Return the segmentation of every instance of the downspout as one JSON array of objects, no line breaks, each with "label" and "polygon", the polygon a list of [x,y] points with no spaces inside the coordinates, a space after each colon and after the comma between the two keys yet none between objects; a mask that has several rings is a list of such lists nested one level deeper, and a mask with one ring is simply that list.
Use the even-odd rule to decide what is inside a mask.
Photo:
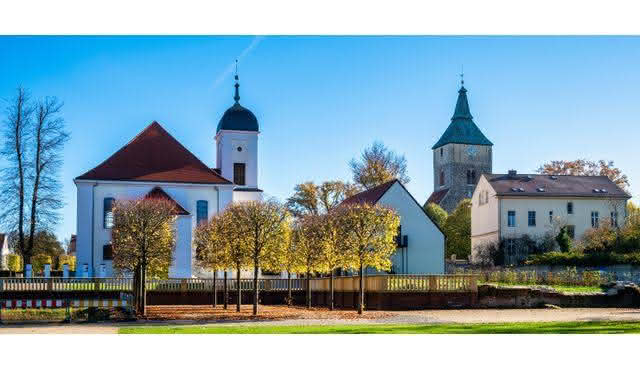
[{"label": "downspout", "polygon": [[98,186],[98,183],[94,183],[92,186],[92,196],[91,219],[91,277],[93,278],[95,275],[95,260],[94,256],[95,252],[94,251],[95,247],[94,243],[95,223],[95,187]]}]

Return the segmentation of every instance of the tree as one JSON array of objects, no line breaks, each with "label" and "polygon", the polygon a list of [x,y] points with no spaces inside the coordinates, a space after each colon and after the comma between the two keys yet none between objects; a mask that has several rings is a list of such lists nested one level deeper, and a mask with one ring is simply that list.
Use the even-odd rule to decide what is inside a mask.
[{"label": "tree", "polygon": [[337,181],[325,181],[320,186],[311,181],[296,185],[294,188],[294,194],[286,200],[286,205],[290,212],[296,217],[311,214],[315,215],[329,212],[347,198],[361,191],[358,185]]},{"label": "tree", "polygon": [[3,204],[0,218],[5,228],[17,231],[17,239],[15,251],[23,257],[23,266],[30,264],[33,251],[25,242],[25,230],[26,214],[25,210],[27,197],[28,161],[27,157],[29,129],[32,123],[34,108],[30,101],[30,95],[24,88],[19,87],[14,98],[8,104],[3,128],[4,142],[0,155],[6,160],[7,166],[1,170],[0,202]]},{"label": "tree", "polygon": [[226,270],[229,268],[231,263],[229,254],[230,250],[230,246],[223,229],[224,223],[220,214],[210,218],[209,222],[204,222],[198,225],[194,232],[194,240],[196,264],[204,269],[210,269],[213,273],[213,301],[212,303],[213,307],[217,307],[217,297],[216,274],[218,270],[225,270],[224,287],[225,292],[224,297],[225,301],[224,305],[226,310],[227,304],[227,296],[226,292],[227,278]]},{"label": "tree", "polygon": [[399,217],[394,210],[378,205],[365,204],[350,205],[341,207],[336,211],[341,226],[344,231],[344,239],[340,245],[341,251],[345,257],[345,266],[359,270],[359,296],[358,313],[362,314],[364,307],[364,269],[370,267],[379,270],[391,270],[391,257],[396,249],[395,238],[400,221]]},{"label": "tree", "polygon": [[29,241],[27,249],[34,250],[34,236],[37,230],[49,230],[59,222],[58,210],[63,207],[61,192],[61,185],[57,175],[62,164],[62,150],[69,137],[64,127],[64,120],[59,116],[62,106],[55,97],[48,97],[36,104],[33,132],[33,158],[29,165],[32,170],[31,208],[29,226]]},{"label": "tree", "polygon": [[49,231],[40,230],[32,237],[29,235],[26,239],[26,243],[30,245],[33,251],[33,255],[38,255],[38,254],[50,256],[54,261],[58,259],[60,255],[64,254],[64,249],[61,244],[56,235]]},{"label": "tree", "polygon": [[289,233],[282,256],[280,260],[281,265],[280,270],[285,270],[287,273],[287,304],[289,307],[293,303],[292,296],[292,292],[291,279],[292,273],[297,273],[303,270],[300,259],[300,253],[298,249],[298,243],[294,239],[294,231],[293,226],[289,226]]},{"label": "tree", "polygon": [[425,204],[424,208],[426,212],[429,216],[440,228],[444,228],[446,221],[448,217],[448,213],[441,207],[437,204],[433,203]]},{"label": "tree", "polygon": [[134,296],[138,314],[146,315],[146,274],[154,270],[168,270],[173,261],[173,254],[175,247],[175,227],[176,211],[175,204],[166,199],[158,198],[144,198],[135,200],[116,200],[113,209],[112,245],[113,249],[113,266],[116,271],[134,273]]},{"label": "tree", "polygon": [[253,316],[258,314],[259,289],[258,278],[261,268],[272,269],[276,266],[281,264],[279,260],[283,252],[282,246],[286,245],[288,233],[288,213],[285,208],[274,200],[266,201],[248,201],[231,204],[225,211],[234,219],[234,226],[237,232],[236,243],[231,247],[238,247],[245,250],[250,264],[254,268],[253,285],[254,300],[253,305]]},{"label": "tree", "polygon": [[329,273],[330,279],[329,289],[330,293],[330,310],[334,310],[334,279],[335,269],[346,266],[344,254],[340,248],[340,244],[346,235],[346,230],[341,223],[341,212],[337,211],[333,211],[321,216],[319,220],[319,226],[314,229],[315,232],[314,241],[321,245],[322,252],[321,257],[322,269]]},{"label": "tree", "polygon": [[407,162],[404,155],[399,155],[388,149],[382,142],[376,141],[371,146],[367,148],[362,152],[360,160],[352,159],[349,164],[353,174],[353,178],[354,182],[361,185],[367,189],[369,189],[397,178],[403,184],[409,183],[410,179],[407,173]]},{"label": "tree", "polygon": [[296,245],[296,253],[297,261],[294,263],[300,272],[304,272],[306,279],[306,299],[307,307],[311,309],[311,297],[310,278],[313,273],[322,271],[323,253],[323,244],[316,241],[315,237],[318,233],[318,229],[322,226],[320,216],[316,215],[308,215],[296,220],[294,224],[292,235],[293,241]]},{"label": "tree", "polygon": [[471,250],[471,199],[463,199],[457,206],[452,214],[447,217],[443,229],[446,236],[446,244],[445,251],[447,259],[454,254],[458,257],[465,258],[469,257]]},{"label": "tree", "polygon": [[241,281],[241,271],[250,265],[250,250],[246,241],[244,232],[247,230],[243,227],[243,223],[239,219],[235,217],[235,212],[241,211],[236,208],[240,203],[236,203],[229,206],[226,210],[221,213],[220,220],[224,239],[228,242],[228,256],[230,264],[236,271],[236,286],[237,298],[236,311],[240,313],[241,307],[242,296]]},{"label": "tree", "polygon": [[542,174],[555,175],[574,175],[597,176],[606,176],[624,190],[630,186],[628,178],[620,169],[615,167],[613,161],[599,160],[597,162],[584,159],[578,159],[573,161],[559,160],[555,160],[544,164],[538,168],[537,172]]},{"label": "tree", "polygon": [[559,232],[555,238],[555,240],[559,246],[562,253],[563,252],[567,252],[570,250],[571,246],[571,239],[566,229],[566,227],[562,227]]}]

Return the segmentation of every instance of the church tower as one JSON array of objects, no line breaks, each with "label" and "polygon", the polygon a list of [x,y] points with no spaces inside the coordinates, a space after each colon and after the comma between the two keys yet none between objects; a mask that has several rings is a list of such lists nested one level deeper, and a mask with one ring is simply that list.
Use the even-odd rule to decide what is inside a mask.
[{"label": "church tower", "polygon": [[240,104],[239,81],[236,64],[234,104],[225,112],[219,122],[215,138],[217,147],[216,156],[217,168],[223,177],[232,181],[237,186],[234,190],[233,201],[261,200],[263,191],[258,188],[258,143],[259,127],[258,122],[254,114]]},{"label": "church tower", "polygon": [[467,92],[462,79],[453,116],[448,127],[436,144],[432,147],[433,155],[433,166],[434,190],[426,203],[436,203],[449,213],[453,211],[461,200],[472,196],[476,184],[481,174],[492,172],[492,142],[487,139],[476,125],[470,112],[467,96]]}]

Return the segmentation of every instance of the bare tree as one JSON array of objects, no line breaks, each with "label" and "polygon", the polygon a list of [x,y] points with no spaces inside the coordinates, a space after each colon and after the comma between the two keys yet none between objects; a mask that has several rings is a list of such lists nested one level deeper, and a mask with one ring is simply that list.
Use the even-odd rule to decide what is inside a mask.
[{"label": "bare tree", "polygon": [[34,235],[36,231],[49,230],[59,222],[58,210],[64,205],[60,195],[61,185],[57,175],[62,164],[62,150],[70,134],[64,130],[64,121],[59,115],[63,104],[58,102],[55,97],[48,97],[38,102],[35,108],[35,119],[33,129],[33,158],[29,165],[32,170],[31,212],[29,222],[29,236],[27,250],[33,250]]},{"label": "bare tree", "polygon": [[0,220],[4,227],[17,233],[17,238],[14,250],[23,256],[24,265],[31,263],[32,249],[25,242],[25,228],[26,184],[28,173],[27,153],[28,154],[29,131],[32,124],[33,106],[30,102],[30,95],[24,88],[19,87],[14,97],[9,101],[6,110],[6,117],[3,128],[4,144],[0,153],[7,162],[7,166],[1,170],[0,187],[0,200],[3,205],[0,214]]}]

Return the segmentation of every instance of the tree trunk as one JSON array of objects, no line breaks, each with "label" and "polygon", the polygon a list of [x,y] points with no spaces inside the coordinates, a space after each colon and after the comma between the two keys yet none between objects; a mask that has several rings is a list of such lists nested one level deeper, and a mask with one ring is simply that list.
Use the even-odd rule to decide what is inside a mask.
[{"label": "tree trunk", "polygon": [[139,308],[139,278],[140,280],[139,271],[139,267],[136,267],[134,271],[133,277],[132,292],[131,290],[133,297],[133,304],[132,308],[137,312]]},{"label": "tree trunk", "polygon": [[333,268],[330,272],[330,310],[334,310],[334,271]]},{"label": "tree trunk", "polygon": [[312,305],[311,298],[310,277],[310,273],[307,273],[306,280],[306,300],[308,309],[311,309]]},{"label": "tree trunk", "polygon": [[142,311],[142,315],[146,317],[146,269],[146,265],[142,265],[141,276],[142,274],[141,283],[141,291]]},{"label": "tree trunk", "polygon": [[254,262],[254,287],[253,285],[254,291],[253,311],[253,315],[256,316],[258,312],[259,291],[258,278],[259,267],[257,263],[258,262]]},{"label": "tree trunk", "polygon": [[358,310],[358,314],[363,314],[364,304],[364,286],[363,267],[361,263],[360,267],[359,284],[359,299]]},{"label": "tree trunk", "polygon": [[226,269],[224,272],[224,280],[223,291],[224,309],[227,310],[228,306],[228,272]]},{"label": "tree trunk", "polygon": [[291,306],[292,304],[292,298],[291,279],[291,274],[288,270],[287,272],[288,277],[287,286],[288,295],[287,302],[288,306]]},{"label": "tree trunk", "polygon": [[36,137],[36,147],[34,167],[35,176],[34,178],[31,203],[31,209],[29,229],[29,237],[27,249],[32,253],[34,246],[34,240],[36,225],[36,216],[38,200],[38,195],[40,184],[40,179],[42,167],[41,162],[42,140],[41,136],[42,122],[37,122]]},{"label": "tree trunk", "polygon": [[237,302],[236,311],[239,312],[240,312],[241,308],[241,290],[242,292],[241,285],[240,271],[240,267],[238,264],[237,269]]},{"label": "tree trunk", "polygon": [[212,288],[213,292],[213,301],[212,305],[214,309],[215,308],[217,307],[217,288],[216,283],[217,281],[216,276],[216,272],[214,269],[213,274],[213,284]]}]

